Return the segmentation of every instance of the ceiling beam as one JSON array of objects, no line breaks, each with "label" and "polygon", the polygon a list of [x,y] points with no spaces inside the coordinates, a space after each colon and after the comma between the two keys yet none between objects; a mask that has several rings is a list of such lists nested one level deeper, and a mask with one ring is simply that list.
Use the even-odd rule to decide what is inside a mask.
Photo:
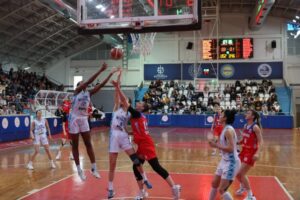
[{"label": "ceiling beam", "polygon": [[5,46],[5,45],[9,43],[13,40],[17,38],[25,32],[26,32],[33,28],[37,26],[41,23],[47,20],[52,18],[58,14],[54,14],[54,15],[47,17],[43,19],[37,23],[31,26],[26,29],[25,29],[22,31],[21,31],[17,34],[12,37],[8,40],[2,44],[0,44],[0,49]]}]

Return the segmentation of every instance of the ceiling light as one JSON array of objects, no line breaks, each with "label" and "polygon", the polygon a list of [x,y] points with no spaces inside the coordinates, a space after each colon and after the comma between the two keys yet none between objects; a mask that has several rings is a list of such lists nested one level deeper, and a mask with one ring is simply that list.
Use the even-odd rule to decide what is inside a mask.
[{"label": "ceiling light", "polygon": [[296,16],[296,19],[300,19],[300,17],[298,16]]},{"label": "ceiling light", "polygon": [[297,22],[294,18],[293,21],[295,24]]},{"label": "ceiling light", "polygon": [[101,9],[106,8],[101,4],[99,4],[95,6],[97,9]]},{"label": "ceiling light", "polygon": [[113,15],[109,17],[112,19],[116,17]]},{"label": "ceiling light", "polygon": [[27,67],[25,68],[24,69],[24,70],[28,70],[32,67]]}]

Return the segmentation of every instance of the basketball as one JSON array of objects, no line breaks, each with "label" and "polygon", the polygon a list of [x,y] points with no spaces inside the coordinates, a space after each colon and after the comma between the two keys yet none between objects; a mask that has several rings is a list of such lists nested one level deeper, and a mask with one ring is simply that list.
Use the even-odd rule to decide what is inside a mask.
[{"label": "basketball", "polygon": [[123,50],[119,48],[115,48],[111,49],[111,50],[110,54],[112,59],[117,60],[121,59],[123,56]]}]

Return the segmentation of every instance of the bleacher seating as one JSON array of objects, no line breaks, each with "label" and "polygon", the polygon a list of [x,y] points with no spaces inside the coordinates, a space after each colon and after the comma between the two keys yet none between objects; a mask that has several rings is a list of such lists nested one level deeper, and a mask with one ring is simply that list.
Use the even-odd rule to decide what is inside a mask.
[{"label": "bleacher seating", "polygon": [[209,86],[204,86],[202,91],[196,91],[192,83],[185,84],[173,81],[163,83],[162,81],[151,82],[148,89],[144,96],[143,100],[147,103],[151,105],[151,113],[192,114],[211,113],[214,109],[214,104],[219,104],[222,109],[236,109],[239,114],[250,108],[252,108],[267,115],[274,115],[282,111],[278,102],[275,87],[271,80],[264,80],[260,82],[246,80],[244,81],[237,81],[234,83],[229,84],[221,83],[218,85],[217,90],[210,90]]}]

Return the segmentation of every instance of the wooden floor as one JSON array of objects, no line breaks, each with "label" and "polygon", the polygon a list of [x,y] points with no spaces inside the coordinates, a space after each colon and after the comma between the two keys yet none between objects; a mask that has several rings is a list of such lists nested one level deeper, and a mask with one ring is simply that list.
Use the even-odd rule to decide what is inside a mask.
[{"label": "wooden floor", "polygon": [[[33,151],[32,146],[27,145],[26,141],[18,144],[0,144],[0,199],[16,199],[28,194],[28,193],[46,186],[75,173],[76,172],[75,165],[68,159],[69,153],[67,147],[63,153],[63,158],[57,162],[58,169],[50,170],[48,161],[43,151],[38,157],[36,162],[34,163],[35,171],[28,171],[25,167],[30,155]],[[151,128],[150,131],[156,143],[158,156],[163,166],[171,172],[178,173],[212,174],[215,170],[217,164],[220,156],[211,156],[211,150],[208,146],[205,140],[207,130],[203,129],[171,128]],[[250,175],[257,176],[276,176],[283,184],[294,199],[300,199],[300,133],[295,130],[264,130],[265,147],[261,159],[253,170],[250,171]],[[101,170],[108,170],[108,156],[107,152],[108,146],[108,134],[109,130],[105,128],[94,129],[92,136],[98,167]],[[121,152],[118,162],[118,171],[131,172],[131,164],[128,158]],[[80,144],[81,156],[81,161],[85,169],[90,169],[90,164],[82,143]],[[53,153],[56,153],[58,148],[57,140],[53,140],[51,148]],[[152,171],[146,163],[145,168],[148,171]]]}]

